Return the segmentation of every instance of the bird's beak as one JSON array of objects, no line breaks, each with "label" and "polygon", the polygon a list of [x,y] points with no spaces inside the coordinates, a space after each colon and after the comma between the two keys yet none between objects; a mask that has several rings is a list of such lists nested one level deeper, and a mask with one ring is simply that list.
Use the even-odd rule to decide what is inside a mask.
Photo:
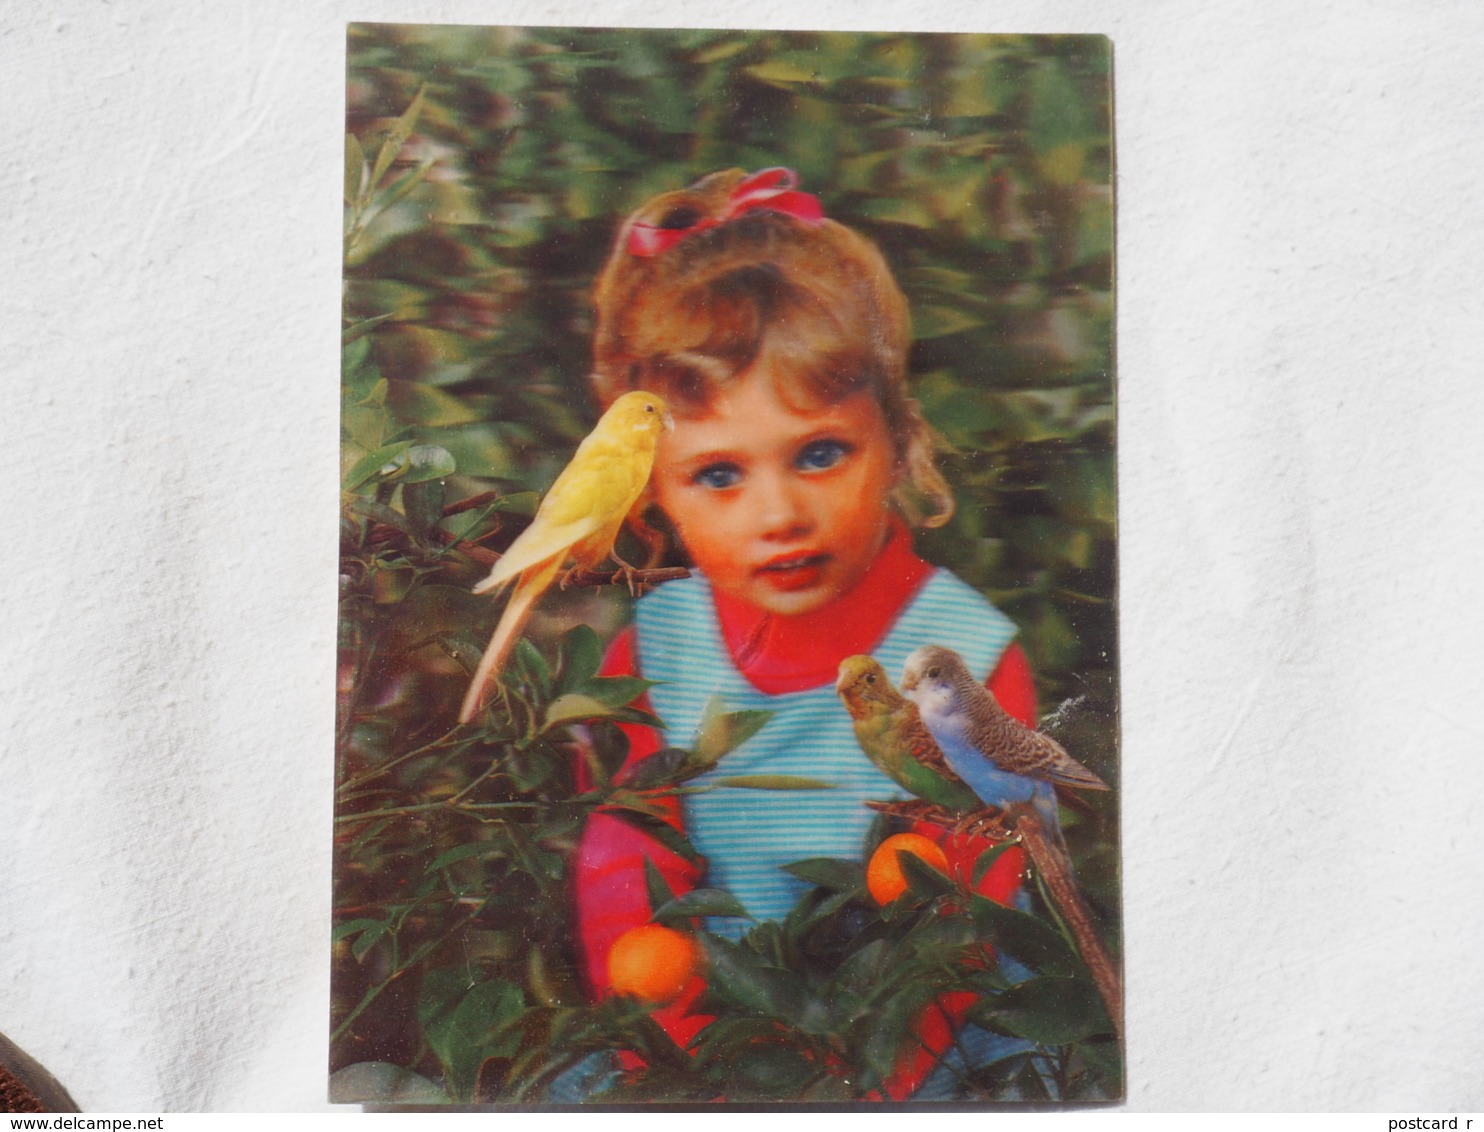
[{"label": "bird's beak", "polygon": [[904,693],[915,689],[918,682],[914,673],[904,671],[901,682],[900,687]]},{"label": "bird's beak", "polygon": [[669,410],[664,409],[662,419],[663,432],[672,432],[675,428],[675,422],[673,417]]}]

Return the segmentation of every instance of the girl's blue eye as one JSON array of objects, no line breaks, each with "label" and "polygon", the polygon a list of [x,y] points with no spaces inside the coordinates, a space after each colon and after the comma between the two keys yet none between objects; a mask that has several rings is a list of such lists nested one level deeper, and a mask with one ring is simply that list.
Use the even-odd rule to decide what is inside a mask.
[{"label": "girl's blue eye", "polygon": [[800,451],[795,460],[795,464],[801,471],[819,471],[834,467],[849,453],[850,447],[842,441],[831,439],[824,439],[811,442]]},{"label": "girl's blue eye", "polygon": [[728,463],[718,463],[703,467],[693,475],[692,480],[695,484],[712,489],[725,489],[736,485],[742,478],[741,470],[737,465]]}]

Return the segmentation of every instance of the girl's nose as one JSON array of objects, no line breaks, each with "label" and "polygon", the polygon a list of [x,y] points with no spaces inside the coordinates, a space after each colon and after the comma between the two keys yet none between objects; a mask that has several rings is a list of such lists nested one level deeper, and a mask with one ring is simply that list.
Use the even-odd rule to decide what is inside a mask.
[{"label": "girl's nose", "polygon": [[811,516],[803,493],[787,474],[761,476],[755,483],[757,531],[762,538],[774,541],[784,541],[799,538],[812,528]]}]

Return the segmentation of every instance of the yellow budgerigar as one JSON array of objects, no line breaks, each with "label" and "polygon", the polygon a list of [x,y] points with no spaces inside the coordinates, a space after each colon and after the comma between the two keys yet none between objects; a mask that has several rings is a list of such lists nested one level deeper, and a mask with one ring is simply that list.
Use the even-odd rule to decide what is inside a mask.
[{"label": "yellow budgerigar", "polygon": [[623,523],[639,499],[650,476],[659,439],[674,423],[662,398],[648,392],[629,392],[616,399],[583,442],[544,498],[530,526],[513,543],[473,592],[488,593],[515,579],[517,584],[472,680],[460,712],[460,722],[469,722],[487,702],[493,682],[537,601],[570,561],[573,569],[593,569],[611,555]]}]

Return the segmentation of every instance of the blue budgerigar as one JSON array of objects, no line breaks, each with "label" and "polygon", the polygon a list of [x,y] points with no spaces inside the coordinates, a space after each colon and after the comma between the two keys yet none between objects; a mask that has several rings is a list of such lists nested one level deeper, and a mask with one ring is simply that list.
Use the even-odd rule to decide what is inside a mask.
[{"label": "blue budgerigar", "polygon": [[900,691],[917,704],[921,720],[940,748],[947,764],[985,804],[1009,811],[1007,822],[1019,833],[1058,910],[1067,923],[1092,974],[1115,1030],[1122,1033],[1122,997],[1120,968],[1101,941],[1092,914],[1076,882],[1072,864],[1063,841],[1058,818],[1056,786],[1103,791],[1110,789],[1101,778],[1070,756],[1055,740],[1020,723],[1003,710],[991,692],[975,679],[960,656],[947,648],[930,644],[916,649],[905,662]]},{"label": "blue budgerigar", "polygon": [[991,692],[973,677],[959,654],[941,646],[929,645],[917,648],[906,660],[900,690],[917,704],[923,722],[941,749],[947,763],[986,805],[1002,807],[1032,803],[1050,831],[1059,829],[1055,784],[1081,789],[1102,791],[1110,789],[1102,779],[1071,757],[1055,740],[1020,723],[1003,710]]}]

